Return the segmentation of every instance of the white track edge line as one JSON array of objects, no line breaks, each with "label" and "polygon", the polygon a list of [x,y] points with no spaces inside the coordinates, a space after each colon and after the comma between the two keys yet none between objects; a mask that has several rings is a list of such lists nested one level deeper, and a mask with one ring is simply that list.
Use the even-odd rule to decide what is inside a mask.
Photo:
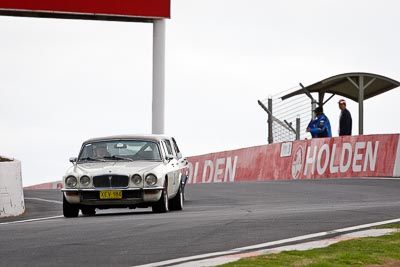
[{"label": "white track edge line", "polygon": [[0,223],[0,225],[3,225],[18,224],[30,222],[41,221],[54,219],[59,218],[65,217],[63,215],[59,215],[59,216],[46,217],[33,219],[29,219],[25,220],[15,221]]}]

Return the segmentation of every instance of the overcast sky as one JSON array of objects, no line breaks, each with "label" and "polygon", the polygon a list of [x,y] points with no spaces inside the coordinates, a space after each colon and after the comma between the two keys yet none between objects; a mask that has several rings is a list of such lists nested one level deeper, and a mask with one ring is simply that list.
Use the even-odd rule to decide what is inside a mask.
[{"label": "overcast sky", "polygon": [[[400,38],[398,34],[400,2],[395,0],[276,1],[258,0],[171,0],[171,19],[166,21],[166,90],[165,133],[175,136],[183,154],[189,156],[267,144],[267,116],[257,103],[257,99],[263,99],[301,84],[308,85],[337,74],[349,72],[372,72],[400,81]],[[60,180],[69,166],[68,157],[77,156],[82,142],[88,138],[109,135],[135,133],[151,133],[152,49],[152,24],[10,17],[0,17],[0,155],[21,159],[24,186]],[[400,100],[399,88],[365,102],[364,134],[399,133],[399,123],[394,114]],[[324,108],[331,121],[333,133],[337,137],[339,111],[336,95]],[[358,133],[358,105],[349,100],[348,107],[353,116],[353,133]]]}]

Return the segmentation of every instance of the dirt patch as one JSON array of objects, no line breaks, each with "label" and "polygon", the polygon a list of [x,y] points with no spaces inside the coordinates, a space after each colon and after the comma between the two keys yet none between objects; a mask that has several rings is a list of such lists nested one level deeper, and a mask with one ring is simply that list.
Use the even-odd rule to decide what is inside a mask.
[{"label": "dirt patch", "polygon": [[395,267],[400,266],[400,261],[396,259],[386,259],[384,260],[383,260],[381,264],[377,265],[373,264],[375,265],[367,265],[364,267],[383,267],[381,266],[388,267]]}]

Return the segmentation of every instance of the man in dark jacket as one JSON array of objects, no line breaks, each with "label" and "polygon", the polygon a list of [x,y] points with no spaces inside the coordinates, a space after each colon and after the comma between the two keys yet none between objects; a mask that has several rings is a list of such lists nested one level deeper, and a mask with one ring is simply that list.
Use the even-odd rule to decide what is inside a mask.
[{"label": "man in dark jacket", "polygon": [[352,133],[352,118],[350,113],[347,109],[346,106],[346,102],[344,99],[340,99],[338,103],[341,111],[339,123],[339,136],[351,135]]}]

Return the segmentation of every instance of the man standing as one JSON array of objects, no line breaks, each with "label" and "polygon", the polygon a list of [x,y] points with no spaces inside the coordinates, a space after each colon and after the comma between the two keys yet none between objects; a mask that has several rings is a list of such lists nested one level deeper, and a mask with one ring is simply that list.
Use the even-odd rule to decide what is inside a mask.
[{"label": "man standing", "polygon": [[331,127],[330,124],[329,120],[323,112],[323,108],[322,107],[318,107],[314,110],[316,117],[314,120],[311,120],[306,130],[308,132],[310,132],[311,136],[314,138],[332,137]]},{"label": "man standing", "polygon": [[346,102],[344,99],[340,99],[338,103],[341,111],[339,122],[339,136],[351,135],[352,133],[352,118],[350,113],[347,109],[346,106]]}]

